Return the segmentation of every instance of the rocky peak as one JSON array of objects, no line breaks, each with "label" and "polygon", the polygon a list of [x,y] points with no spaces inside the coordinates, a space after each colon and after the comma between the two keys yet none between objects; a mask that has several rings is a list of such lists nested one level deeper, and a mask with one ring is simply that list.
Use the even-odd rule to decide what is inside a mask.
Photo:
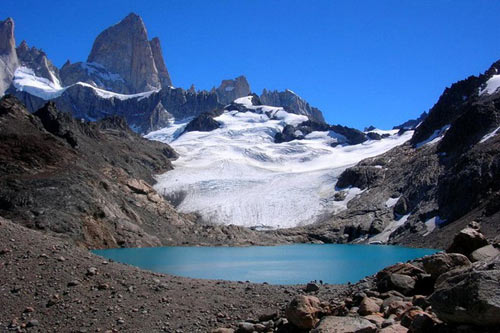
[{"label": "rocky peak", "polygon": [[220,86],[216,89],[216,93],[218,97],[220,103],[224,104],[228,104],[238,98],[250,95],[250,86],[245,76],[241,75],[233,80],[223,80]]},{"label": "rocky peak", "polygon": [[312,120],[323,123],[325,122],[324,118],[321,111],[315,107],[311,107],[307,102],[291,90],[287,89],[284,91],[279,92],[278,90],[270,91],[264,89],[260,97],[263,104],[272,106],[283,107],[286,111],[297,114],[302,115],[306,115]]},{"label": "rocky peak", "polygon": [[14,30],[15,26],[13,18],[8,18],[5,20],[0,22],[0,96],[4,94],[5,91],[9,86],[12,80],[15,70],[18,66],[18,60],[15,47],[15,43]]},{"label": "rocky peak", "polygon": [[137,15],[132,13],[118,23],[106,29],[96,38],[89,56],[87,62],[92,63],[97,63],[105,67],[109,72],[118,74],[125,80],[128,91],[120,91],[127,93],[135,93],[157,89],[161,88],[161,82],[146,28],[141,18]]},{"label": "rocky peak", "polygon": [[160,41],[158,37],[154,37],[150,42],[149,41],[153,55],[155,64],[158,71],[158,75],[160,80],[161,86],[164,87],[173,86],[170,76],[164,61]]}]

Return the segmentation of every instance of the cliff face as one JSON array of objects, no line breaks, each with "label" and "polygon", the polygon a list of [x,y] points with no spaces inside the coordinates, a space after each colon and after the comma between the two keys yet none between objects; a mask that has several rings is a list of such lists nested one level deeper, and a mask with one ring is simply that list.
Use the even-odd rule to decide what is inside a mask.
[{"label": "cliff face", "polygon": [[17,56],[19,60],[20,65],[27,67],[33,70],[34,74],[39,77],[44,78],[59,86],[61,82],[58,69],[48,58],[45,52],[35,47],[29,47],[26,41],[23,41],[16,49]]},{"label": "cliff face", "polygon": [[9,18],[5,20],[0,22],[0,96],[4,94],[4,93],[10,85],[15,71],[19,64],[18,60],[15,46],[15,42],[14,31],[15,27],[13,19]]},{"label": "cliff face", "polygon": [[155,37],[150,42],[149,41],[156,67],[158,71],[158,75],[160,80],[161,86],[166,88],[167,87],[173,86],[170,76],[164,61],[163,56],[162,50],[159,38]]}]

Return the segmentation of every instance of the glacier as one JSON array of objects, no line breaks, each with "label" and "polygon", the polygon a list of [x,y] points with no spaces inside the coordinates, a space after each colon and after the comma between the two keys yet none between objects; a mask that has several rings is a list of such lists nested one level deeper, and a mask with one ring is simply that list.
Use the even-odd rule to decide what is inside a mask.
[{"label": "glacier", "polygon": [[269,106],[253,107],[246,96],[235,101],[259,112],[226,111],[215,119],[222,127],[209,132],[182,132],[189,121],[174,121],[166,128],[147,134],[146,138],[168,143],[177,151],[180,157],[173,163],[175,169],[157,177],[156,190],[163,195],[176,201],[177,209],[186,213],[196,213],[207,223],[232,224],[249,227],[284,228],[305,225],[319,221],[346,208],[348,202],[361,192],[358,188],[342,189],[346,195],[342,201],[335,201],[335,193],[341,190],[335,188],[339,175],[347,168],[366,158],[381,154],[409,140],[414,132],[408,131],[399,136],[397,130],[379,131],[391,135],[381,140],[371,140],[355,145],[331,145],[339,142],[341,136],[331,131],[309,133],[303,140],[274,144],[274,135],[282,130],[286,124],[295,125],[308,119],[304,116],[290,113],[281,108]]}]

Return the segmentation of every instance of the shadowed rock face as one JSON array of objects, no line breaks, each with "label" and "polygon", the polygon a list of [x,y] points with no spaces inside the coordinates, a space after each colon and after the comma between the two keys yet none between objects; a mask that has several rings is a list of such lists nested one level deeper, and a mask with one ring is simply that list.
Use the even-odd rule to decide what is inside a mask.
[{"label": "shadowed rock face", "polygon": [[87,62],[100,64],[113,73],[119,74],[125,81],[129,93],[134,93],[152,90],[161,88],[160,78],[146,30],[145,26],[141,18],[137,15],[132,13],[117,24],[105,30],[96,38]]},{"label": "shadowed rock face", "polygon": [[11,83],[15,69],[16,69],[19,63],[18,62],[15,45],[14,29],[15,27],[13,18],[7,18],[6,20],[0,22],[0,96],[3,95]]}]

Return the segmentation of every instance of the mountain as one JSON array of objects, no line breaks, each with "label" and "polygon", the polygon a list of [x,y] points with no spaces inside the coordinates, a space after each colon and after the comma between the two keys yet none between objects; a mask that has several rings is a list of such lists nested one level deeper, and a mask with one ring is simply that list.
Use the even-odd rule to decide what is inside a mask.
[{"label": "mountain", "polygon": [[[68,60],[60,69],[54,66],[42,50],[31,47],[24,41],[16,49],[13,30],[13,20],[9,19],[4,22],[5,30],[3,34],[5,43],[0,69],[3,73],[4,90],[20,99],[30,112],[34,112],[50,100],[54,102],[59,110],[70,113],[83,120],[92,121],[115,115],[124,117],[133,130],[143,134],[165,127],[173,121],[191,118],[219,109],[238,98],[251,94],[250,85],[244,76],[222,81],[219,87],[210,91],[197,91],[193,88],[188,90],[174,87],[162,54],[160,40],[156,37],[150,40],[144,23],[138,15],[132,13],[116,24],[106,29],[97,36],[86,62],[72,63]],[[311,107],[297,95],[293,97],[273,100],[274,105],[284,107],[288,112],[305,115],[313,120],[324,121],[320,111]]]},{"label": "mountain", "polygon": [[15,43],[14,30],[15,28],[13,19],[8,18],[5,20],[0,22],[0,95],[3,95],[4,93],[10,85],[15,71],[19,64],[15,47]]},{"label": "mountain", "polygon": [[320,225],[311,226],[306,232],[326,242],[360,242],[408,244],[418,246],[445,248],[449,246],[451,237],[473,220],[481,222],[482,230],[491,240],[498,235],[498,222],[500,218],[500,112],[500,88],[499,62],[495,62],[484,74],[460,81],[445,89],[438,101],[418,127],[408,142],[381,155],[363,160],[356,165],[342,172],[336,185],[336,193],[347,193],[356,187],[362,192],[350,202],[346,210],[332,216]]}]

